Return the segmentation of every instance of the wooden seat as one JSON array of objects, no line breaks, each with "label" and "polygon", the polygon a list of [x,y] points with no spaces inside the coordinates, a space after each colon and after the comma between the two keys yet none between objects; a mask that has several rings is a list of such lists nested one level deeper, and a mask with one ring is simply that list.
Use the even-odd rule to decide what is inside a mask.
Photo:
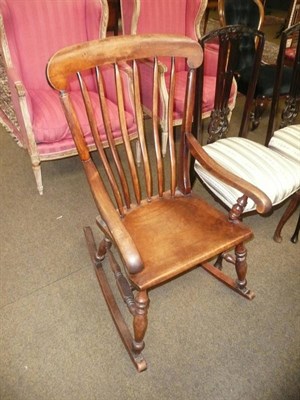
[{"label": "wooden seat", "polygon": [[[167,280],[191,268],[208,260],[214,256],[217,248],[218,253],[222,253],[224,247],[229,248],[233,247],[243,240],[248,239],[252,236],[248,228],[241,226],[235,230],[229,225],[227,216],[215,209],[211,209],[206,202],[197,197],[186,197],[179,194],[173,197],[165,195],[163,202],[159,197],[150,204],[136,209],[126,215],[124,219],[124,224],[134,241],[144,262],[144,269],[136,276],[132,275],[131,279],[141,290],[150,288]],[[220,230],[207,240],[207,235],[212,226],[218,226]],[[160,235],[154,234],[160,229]],[[201,243],[201,252],[199,252],[199,243]],[[173,243],[180,243],[177,248]],[[163,236],[163,246],[160,240]]]},{"label": "wooden seat", "polygon": [[[202,51],[199,43],[182,35],[147,35],[119,36],[72,46],[58,52],[50,59],[47,69],[48,82],[58,91],[92,193],[99,212],[97,223],[104,236],[97,247],[91,227],[84,228],[90,255],[103,293],[113,318],[127,350],[137,369],[141,371],[148,367],[142,353],[147,325],[147,315],[149,304],[148,291],[197,266],[201,266],[243,296],[251,300],[255,295],[247,288],[246,274],[247,270],[245,242],[253,236],[251,230],[239,221],[237,206],[228,213],[219,212],[191,190],[189,175],[189,160],[191,155],[220,177],[233,184],[236,178],[217,165],[205,152],[192,134],[192,124],[195,94],[196,72],[202,61]],[[141,151],[141,166],[137,167],[133,154],[125,120],[122,83],[119,72],[119,65],[128,62],[132,70],[135,117]],[[171,68],[170,75],[168,114],[168,152],[163,160],[161,150],[158,113],[159,95],[158,85],[159,77],[158,66],[160,57],[168,57]],[[98,169],[91,158],[83,136],[76,110],[68,93],[68,82],[74,75],[78,76],[87,114],[98,150],[100,161]],[[120,121],[124,143],[117,147],[112,137],[101,75],[111,64],[114,69]],[[187,60],[188,74],[185,94],[183,122],[180,137],[175,142],[173,128],[173,117],[176,63],[178,58]],[[105,151],[100,139],[82,72],[91,68],[95,70],[95,76],[99,90],[100,103],[110,149]],[[145,122],[150,124],[145,127],[140,96],[139,60],[146,58],[152,60],[153,98],[152,119]],[[133,318],[133,332],[126,324],[105,273],[105,259],[108,260],[122,298]],[[267,212],[271,205],[269,199],[260,191],[238,178],[240,187],[245,187],[247,192],[255,201],[260,212]],[[237,278],[233,279],[211,264],[211,260],[219,256],[235,266]]]}]

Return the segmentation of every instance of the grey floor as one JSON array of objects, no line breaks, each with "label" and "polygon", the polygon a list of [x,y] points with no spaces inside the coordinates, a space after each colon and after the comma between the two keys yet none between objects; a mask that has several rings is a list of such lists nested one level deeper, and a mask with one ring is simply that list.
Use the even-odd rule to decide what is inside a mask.
[{"label": "grey floor", "polygon": [[[140,374],[136,372],[119,338],[103,299],[84,242],[82,227],[88,225],[95,227],[96,210],[87,186],[80,163],[76,157],[42,164],[45,191],[43,196],[38,196],[29,160],[25,151],[19,148],[7,132],[0,127],[1,164],[0,177],[1,197],[0,253],[1,259],[0,332],[0,400],[131,400],[135,399],[216,400],[299,400],[300,392],[300,303],[299,288],[300,244],[294,245],[289,240],[296,223],[296,214],[284,227],[282,244],[276,244],[271,237],[286,205],[277,208],[267,217],[256,215],[246,216],[245,221],[253,230],[256,237],[247,245],[249,266],[248,281],[257,296],[252,302],[243,299],[199,268],[150,293],[149,327],[147,333],[144,354],[148,362],[148,370]],[[266,133],[267,112],[259,129],[249,135],[253,140],[262,141]],[[241,98],[233,117],[230,134],[235,134],[240,114]],[[211,203],[215,202],[198,181],[195,188]]]}]

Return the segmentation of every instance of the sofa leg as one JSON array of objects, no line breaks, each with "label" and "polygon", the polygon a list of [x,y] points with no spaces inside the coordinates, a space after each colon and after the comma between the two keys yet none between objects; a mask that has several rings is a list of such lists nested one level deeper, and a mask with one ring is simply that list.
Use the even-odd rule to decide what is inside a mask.
[{"label": "sofa leg", "polygon": [[40,195],[43,195],[43,186],[42,181],[41,164],[39,163],[37,164],[33,164],[32,167],[36,182],[37,186],[37,189]]}]

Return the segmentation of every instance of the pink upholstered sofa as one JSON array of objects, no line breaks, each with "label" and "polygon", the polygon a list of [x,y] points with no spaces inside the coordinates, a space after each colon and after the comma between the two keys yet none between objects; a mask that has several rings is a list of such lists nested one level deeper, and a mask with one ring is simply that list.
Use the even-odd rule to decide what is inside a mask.
[{"label": "pink upholstered sofa", "polygon": [[[56,94],[49,86],[46,79],[45,70],[48,59],[59,49],[66,46],[85,41],[105,37],[108,18],[108,6],[105,0],[0,0],[0,16],[1,52],[4,60],[14,108],[17,118],[19,127],[14,127],[13,132],[19,142],[29,153],[39,193],[43,194],[43,189],[41,169],[41,161],[57,159],[77,154],[71,134],[63,113],[62,107]],[[123,74],[124,80],[127,125],[130,133],[135,132],[135,123],[132,116],[129,89],[129,82],[127,74]],[[109,110],[112,114],[117,112],[116,97],[110,92],[111,80],[111,71],[106,70],[106,95],[108,99]],[[94,145],[86,115],[81,114],[81,123],[84,131],[87,144],[93,149]],[[74,104],[80,106],[79,86],[74,82],[72,97]],[[104,141],[102,116],[98,113],[98,129]],[[118,125],[112,127],[116,141],[120,133]],[[98,95],[96,91],[92,98],[93,106],[97,108]],[[89,81],[89,85],[96,85],[92,75]]]}]

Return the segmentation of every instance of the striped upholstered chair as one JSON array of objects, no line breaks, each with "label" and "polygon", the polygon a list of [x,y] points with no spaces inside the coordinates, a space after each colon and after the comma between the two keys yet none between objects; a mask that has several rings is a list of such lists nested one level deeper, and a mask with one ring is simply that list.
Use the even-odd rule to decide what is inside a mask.
[{"label": "striped upholstered chair", "polygon": [[[51,55],[59,49],[65,46],[84,41],[105,37],[108,17],[108,9],[107,0],[4,0],[0,0],[1,51],[4,59],[7,74],[14,108],[17,118],[19,127],[13,128],[13,133],[18,141],[29,153],[39,193],[43,193],[41,169],[41,161],[62,158],[77,154],[76,148],[66,121],[60,102],[47,83],[45,72],[46,65]],[[86,116],[83,124],[85,131],[85,139],[90,149],[95,148],[94,143]],[[136,129],[130,111],[130,102],[128,96],[125,95],[129,132]],[[75,105],[82,106],[78,94],[79,88],[75,83],[72,87],[72,94]],[[117,113],[116,99],[112,96],[108,104],[111,113]],[[103,133],[103,124],[101,116],[98,112],[98,126],[102,140],[106,138]],[[116,139],[121,136],[119,126],[113,126],[112,129]],[[109,98],[109,88],[110,72],[107,71],[106,94]],[[95,107],[98,101],[96,90],[91,100]],[[123,79],[127,79],[126,73]]]},{"label": "striped upholstered chair", "polygon": [[[236,187],[234,188],[221,181],[196,161],[194,168],[199,178],[222,203],[240,216],[256,209],[256,202],[248,198],[248,194],[239,188],[239,178],[246,180],[264,192],[271,201],[273,206],[281,203],[290,198],[289,204],[277,226],[273,237],[276,242],[281,242],[281,230],[288,219],[296,210],[299,204],[300,198],[300,125],[286,128],[276,132],[268,147],[254,142],[248,139],[240,137],[232,137],[219,140],[211,144],[206,145],[202,148],[220,165],[236,175]],[[293,243],[297,243],[300,223],[299,219],[295,231],[291,239]],[[294,159],[290,156],[294,154]]]},{"label": "striped upholstered chair", "polygon": [[[169,34],[178,34],[187,36],[195,40],[200,40],[200,25],[204,15],[208,0],[121,0],[121,10],[123,34],[150,34],[154,33]],[[202,100],[202,118],[208,118],[214,109],[215,91],[217,76],[217,51],[215,51],[215,46],[209,46],[205,48],[204,65],[204,86]],[[166,154],[167,131],[168,123],[167,119],[168,95],[168,83],[170,80],[170,65],[166,64],[166,60],[160,59],[159,70],[160,79],[159,84],[160,101],[159,118],[162,135],[162,153]],[[176,80],[174,122],[174,126],[182,124],[184,98],[187,73],[187,67],[182,59],[176,67]],[[152,98],[151,75],[152,67],[150,62],[144,64],[142,71],[141,69],[142,79],[141,93],[144,111],[148,115],[152,116],[151,108]],[[237,87],[234,81],[232,86],[228,105],[230,110],[234,109],[237,91]]]},{"label": "striped upholstered chair", "polygon": [[[268,127],[266,141],[266,145],[271,149],[286,158],[298,164],[297,174],[300,175],[300,127],[299,120],[300,98],[300,42],[299,38],[300,32],[300,22],[291,26],[283,31],[279,50],[277,67]],[[280,99],[280,86],[284,68],[286,61],[286,51],[293,39],[294,56],[289,61],[289,66],[292,71],[292,80],[286,100],[282,110]],[[276,228],[273,239],[277,242],[282,242],[281,231],[286,222],[296,210],[300,202],[300,189],[292,197]],[[292,243],[297,243],[300,227],[300,214],[299,216],[295,231],[291,238]],[[281,116],[280,120],[279,129],[276,127],[279,114]],[[293,2],[295,6],[297,2]]]},{"label": "striped upholstered chair", "polygon": [[[274,151],[277,152],[287,159],[292,160],[295,165],[298,165],[296,172],[300,176],[300,125],[300,124],[287,126],[275,131],[269,143],[268,147]],[[279,222],[274,233],[273,237],[276,242],[280,243],[282,240],[281,232],[283,227],[288,220],[294,213],[297,209],[300,203],[300,189],[294,193],[290,200],[288,205]],[[300,215],[299,215],[297,224],[294,232],[291,238],[291,242],[296,243],[298,239],[300,227]]]},{"label": "striped upholstered chair", "polygon": [[[231,137],[218,140],[203,147],[207,154],[223,167],[236,175],[236,186],[232,187],[223,182],[214,174],[206,170],[197,160],[194,165],[194,170],[200,179],[223,204],[241,217],[243,213],[255,210],[257,206],[255,200],[248,198],[249,194],[241,189],[239,179],[241,178],[251,183],[265,193],[269,198],[273,206],[281,203],[291,197],[291,207],[288,212],[295,210],[299,201],[300,179],[300,126],[296,125],[278,130],[273,134],[273,121],[270,121],[266,146],[242,137]],[[272,102],[272,113],[275,111],[279,96],[279,90],[281,74],[278,67],[276,83],[274,90],[275,95]],[[291,86],[291,93],[295,90],[299,92],[299,73],[296,67],[295,80],[296,84]],[[256,82],[258,71],[258,67],[253,67],[251,80]],[[280,241],[280,231],[283,225],[280,225],[275,235],[275,240]],[[289,107],[287,114],[295,116],[295,107]],[[249,96],[249,102],[253,97],[253,91]],[[284,56],[284,45],[281,52]],[[300,97],[294,94],[294,99]],[[198,91],[199,97],[202,92]],[[273,137],[269,140],[272,132]]]}]

